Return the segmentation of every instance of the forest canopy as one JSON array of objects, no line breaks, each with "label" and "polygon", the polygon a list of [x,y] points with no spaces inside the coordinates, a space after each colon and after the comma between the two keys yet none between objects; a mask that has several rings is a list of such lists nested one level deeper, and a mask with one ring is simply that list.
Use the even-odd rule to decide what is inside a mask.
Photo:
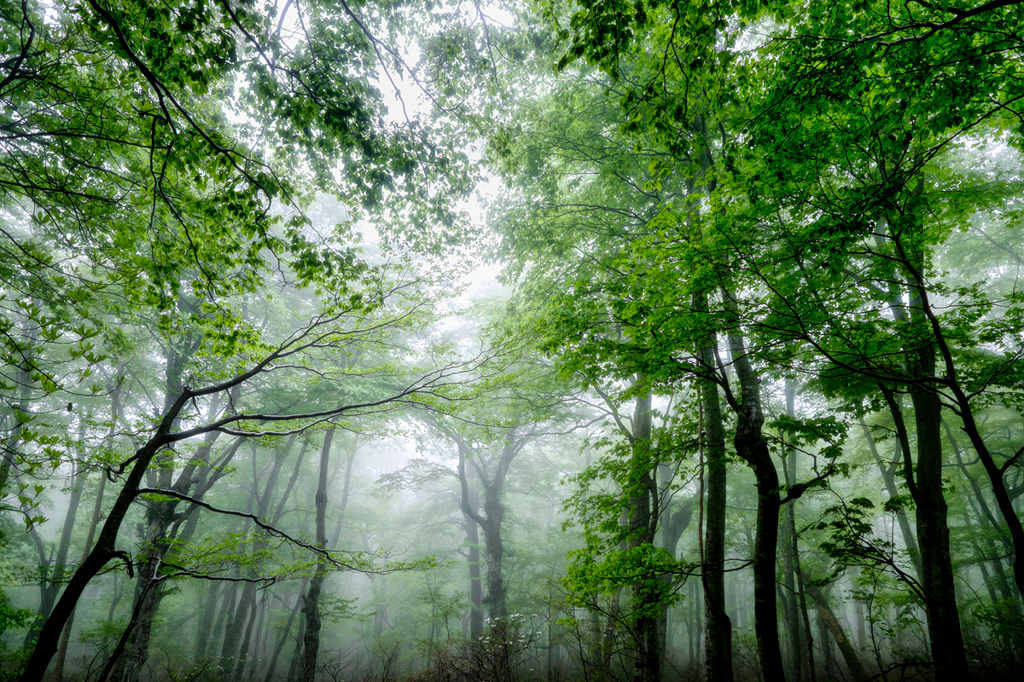
[{"label": "forest canopy", "polygon": [[1024,295],[1020,282],[1024,133],[1024,3],[1012,0],[886,3],[594,0],[484,3],[339,0],[70,1],[0,0],[0,663],[0,677],[20,680],[443,681],[1017,680],[1024,670]]}]

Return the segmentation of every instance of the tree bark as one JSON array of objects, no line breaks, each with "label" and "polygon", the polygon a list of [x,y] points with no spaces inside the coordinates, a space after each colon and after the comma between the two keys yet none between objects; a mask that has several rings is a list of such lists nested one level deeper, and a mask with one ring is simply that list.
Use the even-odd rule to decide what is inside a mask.
[{"label": "tree bark", "polygon": [[[107,480],[105,472],[101,472],[97,489],[88,532],[83,546],[82,561],[84,561],[91,549],[101,519],[103,502]],[[115,375],[110,393],[111,401],[111,423],[103,442],[109,448],[114,447],[116,434],[121,415],[122,406],[120,399],[123,382],[119,380],[122,371],[118,370]],[[55,663],[53,682],[62,682],[67,653],[70,642],[74,619],[73,609],[63,629]]]},{"label": "tree bark", "polygon": [[[26,650],[30,648],[39,628],[49,615],[62,586],[62,582],[67,568],[66,564],[72,535],[87,476],[87,472],[82,461],[78,459],[75,463],[75,468],[72,478],[68,507],[57,548],[48,571],[45,566],[40,567],[43,572],[40,582],[40,604],[36,617],[30,626],[23,645]],[[79,442],[84,441],[84,433],[79,433]],[[80,431],[84,431],[84,419]]]},{"label": "tree bark", "polygon": [[279,657],[288,639],[295,617],[300,611],[305,599],[305,592],[308,580],[304,579],[294,606],[290,613],[277,644],[270,660],[264,682],[272,682]]}]

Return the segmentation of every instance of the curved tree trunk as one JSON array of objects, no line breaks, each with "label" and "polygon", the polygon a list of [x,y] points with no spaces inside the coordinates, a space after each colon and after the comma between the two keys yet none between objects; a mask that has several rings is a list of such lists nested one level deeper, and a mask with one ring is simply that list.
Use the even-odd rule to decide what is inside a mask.
[{"label": "curved tree trunk", "polygon": [[[733,364],[741,387],[741,400],[738,411],[734,445],[738,456],[744,460],[754,473],[757,493],[756,531],[753,560],[755,636],[763,675],[774,682],[784,682],[785,676],[778,633],[777,598],[775,584],[777,549],[780,511],[779,478],[766,441],[761,431],[764,420],[759,393],[759,383],[747,356],[743,338],[735,333],[728,335]],[[732,297],[727,291],[722,295],[729,303]]]}]

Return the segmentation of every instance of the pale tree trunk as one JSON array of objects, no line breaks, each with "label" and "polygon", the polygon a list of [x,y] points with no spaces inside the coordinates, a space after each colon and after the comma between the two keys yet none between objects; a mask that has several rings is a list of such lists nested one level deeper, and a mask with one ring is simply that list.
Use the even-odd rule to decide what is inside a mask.
[{"label": "pale tree trunk", "polygon": [[[467,543],[467,560],[469,579],[470,596],[469,619],[469,639],[478,640],[483,630],[483,613],[482,609],[483,597],[479,532],[477,520],[466,511],[462,511]],[[465,481],[467,492],[466,505],[473,514],[477,514],[478,497],[474,488]],[[460,485],[469,472],[465,469],[464,452],[460,449],[460,463],[459,467]]]},{"label": "pale tree trunk", "polygon": [[272,682],[274,674],[276,670],[277,662],[284,647],[287,642],[289,634],[296,616],[300,611],[305,599],[305,594],[308,580],[304,579],[294,606],[290,613],[277,645],[275,647],[264,678],[265,682]]},{"label": "pale tree trunk", "polygon": [[[881,475],[890,499],[896,499],[899,495],[895,479],[895,472],[898,468],[903,456],[902,445],[899,439],[896,440],[894,456],[892,462],[887,465],[879,455],[876,444],[864,420],[860,418],[860,423],[871,452]],[[922,574],[920,552],[914,532],[911,528],[909,519],[901,504],[896,513],[897,519],[907,550],[915,569],[915,575],[920,581]]]},{"label": "pale tree trunk", "polygon": [[[297,599],[294,607],[290,614],[283,631],[274,650],[265,678],[266,682],[271,682],[281,652],[288,639],[296,614],[300,612],[305,600],[305,596],[309,578],[303,578]],[[286,510],[289,498],[301,470],[301,465],[307,452],[308,440],[304,440],[303,445],[296,460],[293,472],[277,506],[274,516],[271,521],[271,525],[276,526]],[[302,637],[300,633],[298,640],[299,647],[294,658],[297,661],[301,653]],[[289,671],[289,680],[294,676],[294,671]]]},{"label": "pale tree trunk", "polygon": [[[248,571],[248,577],[250,581],[245,583],[236,609],[228,625],[222,647],[220,668],[222,680],[237,679],[243,667],[248,641],[248,634],[251,634],[252,623],[248,617],[254,603],[257,587],[257,567],[253,564]],[[280,471],[297,437],[292,435],[282,449],[277,453],[262,494],[257,504],[256,515],[262,519],[267,517],[271,498],[276,492]],[[265,535],[253,542],[252,557],[257,557],[269,546]],[[253,494],[257,494],[258,482],[254,476],[253,487]],[[236,653],[240,660],[236,663]],[[239,655],[240,645],[243,650]]]},{"label": "pale tree trunk", "polygon": [[855,682],[867,682],[870,678],[858,656],[854,647],[850,642],[830,605],[828,598],[812,581],[806,585],[807,594],[812,598],[818,610],[819,616],[823,621],[840,651],[841,655],[854,678]]},{"label": "pale tree trunk", "polygon": [[[661,526],[663,548],[676,560],[676,548],[681,537],[691,522],[693,510],[692,500],[686,500],[671,507],[665,504],[666,509],[662,516]],[[668,670],[667,654],[668,656],[669,612],[668,607],[662,607],[657,624],[658,638],[658,649],[661,660],[659,664],[659,670]],[[666,483],[659,483],[659,494],[662,500],[670,499]],[[671,576],[661,576],[662,582],[667,584],[672,580]],[[659,466],[659,471],[663,473],[671,467]],[[672,475],[665,475],[662,480],[669,481]]]},{"label": "pale tree trunk", "polygon": [[[72,535],[87,477],[87,470],[81,455],[75,460],[71,483],[71,493],[69,497],[69,503],[56,551],[48,571],[45,566],[41,566],[42,573],[40,583],[40,604],[35,620],[30,626],[23,645],[25,651],[30,648],[40,627],[50,613],[62,586],[62,582],[67,569],[66,565]],[[90,416],[80,418],[78,441],[81,447],[85,437],[85,425]],[[30,529],[35,532],[34,526]]]}]

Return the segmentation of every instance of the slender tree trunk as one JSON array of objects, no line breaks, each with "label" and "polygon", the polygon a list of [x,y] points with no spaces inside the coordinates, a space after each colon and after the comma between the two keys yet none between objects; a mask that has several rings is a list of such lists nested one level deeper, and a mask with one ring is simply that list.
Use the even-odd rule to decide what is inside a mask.
[{"label": "slender tree trunk", "polygon": [[305,599],[305,593],[308,581],[304,579],[294,606],[290,613],[277,644],[270,660],[264,682],[272,682],[279,657],[288,639],[295,617],[300,611]]},{"label": "slender tree trunk", "polygon": [[799,603],[804,635],[804,648],[810,682],[817,682],[817,674],[814,659],[814,640],[812,632],[806,598],[806,591],[802,575],[802,570],[797,546],[795,542],[793,546],[794,554],[794,560],[798,591]]},{"label": "slender tree trunk", "polygon": [[[82,559],[83,563],[90,551],[101,519],[104,495],[107,479],[105,474],[101,473],[98,485],[89,527],[83,548]],[[109,449],[115,445],[115,438],[121,417],[121,393],[123,382],[118,380],[121,374],[120,368],[115,376],[110,392],[111,404],[111,423],[103,442]],[[74,608],[63,629],[56,658],[53,682],[62,682],[67,653],[70,642],[74,619]]]},{"label": "slender tree trunk", "polygon": [[[290,682],[297,679],[300,672],[300,667],[302,660],[302,653],[304,642],[306,625],[304,609],[301,609],[299,616],[298,634],[296,640],[296,645],[286,678]],[[303,593],[302,597],[304,606],[307,595]]]},{"label": "slender tree trunk", "polygon": [[835,641],[846,664],[854,678],[855,682],[865,682],[870,679],[852,644],[851,644],[830,605],[827,596],[811,582],[806,587],[807,594],[812,598],[825,625]]},{"label": "slender tree trunk", "polygon": [[[897,439],[892,463],[887,465],[879,455],[876,443],[862,417],[860,423],[871,452],[881,475],[890,499],[897,499],[899,495],[895,479],[895,472],[903,458],[902,445],[901,441]],[[911,528],[909,519],[901,504],[896,513],[897,521],[900,527],[901,534],[914,567],[916,577],[920,580],[922,575],[921,556],[915,534]]]},{"label": "slender tree trunk", "polygon": [[[958,466],[974,493],[973,500],[968,498],[971,505],[979,516],[991,529],[997,533],[1005,549],[1010,552],[1014,551],[1012,538],[1007,542],[1005,530],[997,521],[991,511],[980,487],[968,469],[963,460],[962,451],[947,422],[943,418],[943,427],[953,449]],[[997,583],[1004,597],[1009,600],[1013,600],[1015,596],[992,538],[987,534],[981,534],[985,539]],[[1016,602],[1014,606],[1016,611],[1020,614],[1020,603]]]},{"label": "slender tree trunk", "polygon": [[[674,509],[670,507],[662,516],[662,540],[664,549],[675,559],[676,555],[676,548],[681,537],[691,522],[693,509],[692,500],[687,500],[676,504]],[[669,644],[669,611],[668,607],[662,607],[657,624],[658,638],[658,649],[661,659],[659,670],[666,670],[668,665],[667,659]],[[666,485],[659,486],[659,490],[665,490],[661,495],[661,499],[670,499]],[[660,576],[662,582],[668,584],[671,580],[671,576]],[[669,467],[658,467],[663,470]]]},{"label": "slender tree trunk", "polygon": [[[316,570],[310,582],[310,586],[306,596],[304,611],[306,625],[303,637],[303,650],[301,664],[301,682],[313,682],[316,671],[319,651],[321,623],[319,601],[323,583],[327,573],[327,562],[319,557]],[[326,548],[327,539],[326,534],[327,484],[329,472],[329,457],[335,429],[332,428],[325,433],[321,454],[317,493],[315,498],[316,512],[316,545],[321,548]]]},{"label": "slender tree trunk", "polygon": [[[702,384],[702,412],[707,460],[707,482],[703,552],[701,578],[704,593],[706,629],[705,656],[707,682],[733,682],[731,635],[732,624],[726,609],[725,576],[725,550],[727,470],[725,434],[717,383],[706,379]],[[702,350],[702,362],[706,371],[711,372],[715,366],[713,334]]]},{"label": "slender tree trunk", "polygon": [[[67,557],[70,547],[70,543],[86,479],[86,471],[82,462],[79,459],[76,463],[71,485],[72,489],[69,499],[69,503],[56,552],[48,572],[48,577],[45,573],[41,576],[40,587],[40,605],[33,623],[30,626],[23,645],[26,650],[31,647],[39,628],[49,615],[60,591],[66,570]],[[80,443],[85,435],[80,433],[79,439]]]},{"label": "slender tree trunk", "polygon": [[[250,609],[255,603],[257,584],[255,580],[258,573],[258,567],[254,565],[248,568],[248,577],[253,582],[247,582],[243,588],[238,607],[226,632],[221,655],[222,681],[239,677],[234,674],[235,657],[240,645],[247,648],[247,638],[241,638],[247,622],[251,633],[252,621],[248,618]],[[271,499],[276,491],[281,468],[290,451],[296,437],[292,436],[284,447],[277,453],[262,494],[257,505],[256,515],[262,519],[267,517]],[[266,535],[261,535],[253,544],[252,554],[255,562],[268,545]],[[253,480],[253,495],[257,495],[258,481]]]},{"label": "slender tree trunk", "polygon": [[[783,566],[783,585],[785,589],[783,603],[789,643],[791,679],[795,682],[801,682],[806,656],[804,651],[798,603],[798,593],[795,574],[795,557],[798,550],[798,541],[795,516],[795,500],[786,505],[785,517],[782,528]],[[790,446],[786,450],[786,459],[782,466],[787,488],[796,482],[796,449]],[[786,413],[792,419],[795,415],[795,387],[791,379],[787,378],[785,384]]]},{"label": "slender tree trunk", "polygon": [[194,650],[194,659],[198,662],[206,658],[213,631],[215,617],[218,612],[217,606],[221,596],[223,583],[214,581],[209,584],[204,602],[201,606],[202,612],[197,628]]},{"label": "slender tree trunk", "polygon": [[262,612],[255,598],[254,594],[250,600],[252,603],[249,609],[249,615],[244,634],[241,639],[240,649],[232,678],[234,682],[242,682],[250,643],[257,618]]}]

